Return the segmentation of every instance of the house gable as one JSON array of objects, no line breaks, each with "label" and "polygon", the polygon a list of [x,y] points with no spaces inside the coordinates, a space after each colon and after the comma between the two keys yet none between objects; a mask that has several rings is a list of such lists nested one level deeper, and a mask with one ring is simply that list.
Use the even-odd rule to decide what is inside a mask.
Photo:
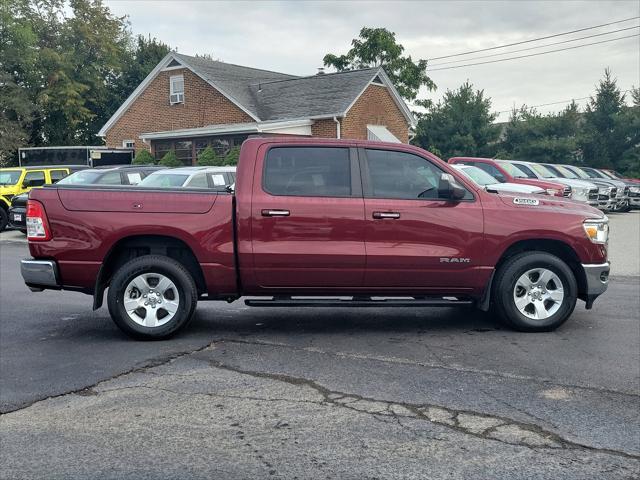
[{"label": "house gable", "polygon": [[399,107],[392,94],[386,86],[370,83],[349,109],[341,122],[341,137],[347,138],[367,140],[367,125],[380,125],[384,126],[403,143],[408,143],[408,129],[410,124],[405,114]]},{"label": "house gable", "polygon": [[[219,91],[188,68],[174,68],[157,72],[155,76],[115,120],[106,131],[106,144],[112,146],[121,146],[123,140],[135,140],[137,149],[145,148],[139,137],[142,133],[164,130],[172,130],[201,127],[209,125],[254,122],[253,118],[233,103]],[[171,105],[169,100],[170,76],[184,75],[184,103]]]}]

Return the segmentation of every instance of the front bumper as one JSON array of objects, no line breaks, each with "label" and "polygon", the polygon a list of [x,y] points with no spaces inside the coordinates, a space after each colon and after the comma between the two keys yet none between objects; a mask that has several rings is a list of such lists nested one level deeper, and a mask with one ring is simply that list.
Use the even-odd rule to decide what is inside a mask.
[{"label": "front bumper", "polygon": [[584,292],[586,299],[586,308],[590,309],[595,299],[600,295],[606,291],[608,287],[610,267],[610,261],[602,264],[582,264],[585,275],[586,283],[586,291]]},{"label": "front bumper", "polygon": [[[22,207],[13,207],[9,209],[8,214],[9,225],[13,226],[12,227],[24,230],[26,229],[26,208]],[[16,215],[18,215],[19,220],[16,220]]]},{"label": "front bumper", "polygon": [[33,291],[41,291],[46,288],[60,288],[57,264],[54,261],[48,260],[23,259],[21,262],[21,273],[26,285]]}]

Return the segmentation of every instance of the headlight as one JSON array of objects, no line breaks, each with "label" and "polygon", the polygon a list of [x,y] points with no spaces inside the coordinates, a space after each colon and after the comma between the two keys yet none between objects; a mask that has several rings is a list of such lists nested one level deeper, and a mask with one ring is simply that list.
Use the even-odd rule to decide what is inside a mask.
[{"label": "headlight", "polygon": [[588,189],[586,188],[573,188],[571,196],[574,197],[587,197],[588,195]]},{"label": "headlight", "polygon": [[560,190],[549,188],[547,190],[546,188],[546,193],[551,196],[554,196],[559,194],[560,192]]},{"label": "headlight", "polygon": [[586,234],[589,239],[594,243],[602,244],[606,244],[608,240],[609,227],[609,223],[607,217],[603,220],[599,220],[591,219],[583,221],[583,226]]},{"label": "headlight", "polygon": [[640,186],[631,186],[629,189],[630,192],[636,193],[640,193]]}]

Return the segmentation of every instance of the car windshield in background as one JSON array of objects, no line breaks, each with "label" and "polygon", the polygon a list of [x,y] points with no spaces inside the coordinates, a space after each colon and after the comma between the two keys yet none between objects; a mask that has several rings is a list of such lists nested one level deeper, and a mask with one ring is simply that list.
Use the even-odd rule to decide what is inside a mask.
[{"label": "car windshield in background", "polygon": [[57,182],[57,184],[77,185],[86,184],[94,184],[103,172],[89,171],[80,171],[72,174],[64,178]]},{"label": "car windshield in background", "polygon": [[608,178],[603,175],[603,174],[596,170],[592,168],[583,168],[582,170],[591,178],[598,178],[603,179]]},{"label": "car windshield in background", "polygon": [[481,186],[492,185],[500,183],[497,179],[492,176],[484,171],[476,167],[469,167],[459,168],[458,170],[471,179],[472,181]]},{"label": "car windshield in background", "polygon": [[564,177],[565,178],[574,179],[578,179],[578,176],[570,170],[564,166],[556,165],[555,167]]},{"label": "car windshield in background", "polygon": [[507,162],[499,162],[499,165],[510,175],[515,178],[527,178],[527,174],[522,170],[518,167]]},{"label": "car windshield in background", "polygon": [[0,172],[0,185],[15,185],[18,181],[20,177],[22,172],[18,170],[13,171],[4,171]]},{"label": "car windshield in background", "polygon": [[554,178],[555,176],[550,170],[543,166],[539,164],[530,164],[530,166],[540,177],[545,178]]},{"label": "car windshield in background", "polygon": [[572,171],[581,179],[590,179],[589,175],[588,175],[578,167],[574,167],[570,170]]},{"label": "car windshield in background", "polygon": [[538,178],[536,174],[528,167],[525,165],[519,164],[515,165],[515,166],[525,174],[526,178],[536,179]]},{"label": "car windshield in background", "polygon": [[154,174],[150,175],[140,182],[137,186],[145,187],[166,188],[177,187],[182,187],[189,177],[189,175],[173,174],[168,174],[164,173],[162,174]]}]

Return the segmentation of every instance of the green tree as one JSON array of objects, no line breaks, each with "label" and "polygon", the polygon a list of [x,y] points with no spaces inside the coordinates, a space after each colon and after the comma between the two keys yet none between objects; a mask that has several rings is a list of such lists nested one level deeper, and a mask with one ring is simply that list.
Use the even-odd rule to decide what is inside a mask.
[{"label": "green tree", "polygon": [[529,161],[551,163],[574,163],[579,157],[578,139],[580,115],[577,103],[573,102],[558,114],[541,115],[534,109],[530,109],[524,106],[519,109],[514,109],[507,124],[499,146],[498,156],[505,158],[520,159]]},{"label": "green tree", "polygon": [[640,88],[632,88],[630,94],[632,101],[631,106],[624,106],[618,115],[616,116],[614,130],[619,131],[624,145],[624,149],[621,154],[621,157],[616,167],[629,176],[636,178],[640,178]]},{"label": "green tree", "polygon": [[11,75],[0,70],[0,167],[4,167],[17,164],[17,154],[18,148],[26,145],[29,139],[29,129],[33,116],[34,106],[29,99],[24,89],[17,85]]},{"label": "green tree", "polygon": [[151,165],[155,163],[155,160],[151,153],[145,149],[137,151],[132,163],[136,165]]},{"label": "green tree", "polygon": [[455,91],[447,90],[442,100],[428,109],[427,113],[420,116],[412,143],[438,154],[445,159],[458,155],[473,156],[483,156],[490,155],[495,149],[495,143],[498,138],[500,129],[493,124],[497,114],[491,112],[491,99],[485,96],[482,90],[474,91],[472,83],[466,82]]},{"label": "green tree", "polygon": [[183,163],[178,160],[174,151],[172,150],[167,152],[163,157],[158,163],[160,165],[171,168],[174,167],[179,167],[184,166]]},{"label": "green tree", "polygon": [[625,98],[617,85],[616,79],[612,77],[610,70],[606,69],[603,77],[596,88],[596,94],[590,100],[585,113],[585,123],[580,143],[585,163],[598,167],[620,168],[624,151],[626,150],[626,131],[615,119],[625,109]]},{"label": "green tree", "polygon": [[240,148],[241,147],[237,146],[230,149],[225,156],[224,161],[224,165],[231,166],[236,166],[238,163],[240,152]]},{"label": "green tree", "polygon": [[[395,33],[383,28],[374,28],[362,27],[358,38],[352,40],[352,47],[345,55],[326,54],[323,59],[323,65],[333,67],[338,71],[345,71],[357,69],[376,67],[382,67],[402,97],[409,101],[417,99],[420,87],[425,87],[429,90],[434,90],[436,86],[426,73],[427,61],[420,59],[414,62],[411,56],[403,56],[404,47],[396,41]],[[426,105],[427,101],[421,101],[420,104]]]},{"label": "green tree", "polygon": [[202,166],[220,166],[224,164],[224,159],[219,157],[211,146],[207,146],[204,150],[199,153],[197,161],[197,165]]}]

